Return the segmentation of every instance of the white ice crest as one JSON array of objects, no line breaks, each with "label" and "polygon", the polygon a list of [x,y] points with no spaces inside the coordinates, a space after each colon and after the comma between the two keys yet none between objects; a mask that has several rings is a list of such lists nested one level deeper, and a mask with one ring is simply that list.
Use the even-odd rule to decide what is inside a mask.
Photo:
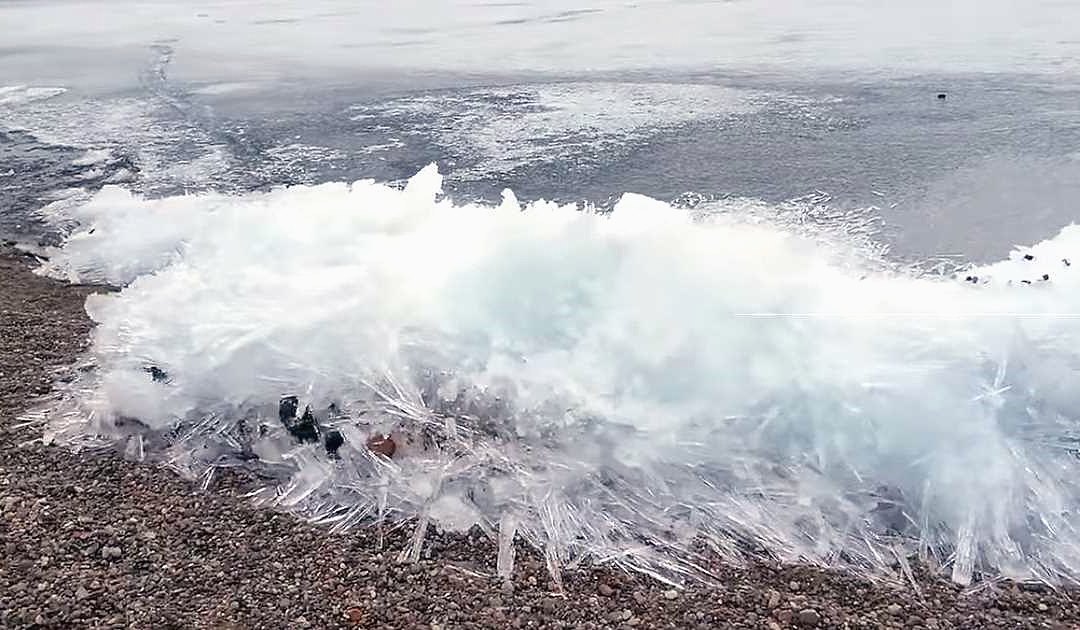
[{"label": "white ice crest", "polygon": [[[90,297],[86,309],[97,323],[90,358],[97,367],[64,388],[48,409],[50,435],[73,446],[109,444],[204,479],[220,466],[256,467],[280,480],[258,496],[340,529],[416,514],[423,525],[405,556],[418,555],[427,521],[458,528],[477,523],[500,542],[499,573],[512,571],[514,536],[541,548],[553,572],[586,560],[610,561],[674,582],[710,577],[698,554],[715,553],[733,562],[760,555],[885,575],[899,558],[914,552],[966,583],[977,573],[1054,581],[1080,578],[1078,427],[1080,320],[1054,315],[1076,313],[1080,295],[1069,254],[1080,242],[1076,228],[996,266],[968,271],[979,282],[890,271],[868,254],[773,221],[749,220],[761,203],[727,200],[694,215],[642,196],[626,195],[609,215],[541,201],[522,206],[509,190],[498,207],[455,203],[441,196],[441,175],[429,166],[400,189],[370,181],[291,188],[239,196],[208,194],[149,200],[109,187],[72,213],[79,226],[42,272],[122,286],[121,292]],[[384,434],[398,446],[390,459],[364,445]]]}]

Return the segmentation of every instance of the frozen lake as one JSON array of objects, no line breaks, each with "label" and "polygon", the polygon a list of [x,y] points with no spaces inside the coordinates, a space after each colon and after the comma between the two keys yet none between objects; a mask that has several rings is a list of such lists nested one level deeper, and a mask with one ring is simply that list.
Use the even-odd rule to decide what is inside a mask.
[{"label": "frozen lake", "polygon": [[[382,71],[427,73],[440,72],[491,75],[536,72],[576,75],[593,72],[660,71],[736,71],[799,76],[811,71],[852,71],[864,74],[1009,72],[1054,75],[1075,72],[1080,64],[1080,41],[1075,28],[1080,10],[1074,3],[1057,0],[1010,1],[832,0],[810,3],[800,0],[663,0],[571,2],[567,1],[403,1],[399,2],[320,0],[302,3],[274,1],[171,2],[166,0],[77,2],[8,0],[0,5],[4,58],[0,76],[22,82],[43,80],[67,82],[79,75],[90,84],[121,79],[124,60],[138,59],[137,51],[154,42],[170,42],[183,52],[175,76],[183,80],[258,81],[287,77],[341,78]],[[60,68],[49,62],[57,57],[69,60]]]}]

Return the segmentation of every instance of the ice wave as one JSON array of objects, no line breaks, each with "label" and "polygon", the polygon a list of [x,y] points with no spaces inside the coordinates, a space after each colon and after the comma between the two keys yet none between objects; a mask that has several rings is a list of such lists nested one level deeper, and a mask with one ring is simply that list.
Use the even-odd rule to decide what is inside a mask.
[{"label": "ice wave", "polygon": [[[275,479],[259,497],[342,528],[404,515],[421,517],[408,557],[417,557],[429,519],[445,527],[482,526],[501,542],[500,571],[509,571],[515,534],[543,549],[553,572],[585,560],[612,561],[674,582],[709,575],[699,554],[709,549],[732,562],[759,555],[883,574],[915,552],[964,583],[981,574],[1059,581],[1080,578],[1078,455],[1078,277],[1068,253],[1080,244],[1079,228],[959,278],[928,277],[889,267],[873,250],[815,229],[753,201],[727,200],[691,213],[642,196],[626,194],[609,215],[542,201],[522,207],[509,190],[498,208],[443,199],[440,174],[429,166],[400,189],[371,181],[283,189],[240,196],[205,194],[150,200],[108,187],[72,216],[80,226],[42,269],[53,276],[124,286],[119,293],[89,297],[86,310],[97,323],[88,369],[44,409],[50,438],[81,447],[114,445],[205,479],[221,466],[245,466]],[[340,448],[300,441],[287,396],[311,410],[309,438],[345,441]],[[376,454],[364,442],[388,433],[399,446],[391,460]]]}]

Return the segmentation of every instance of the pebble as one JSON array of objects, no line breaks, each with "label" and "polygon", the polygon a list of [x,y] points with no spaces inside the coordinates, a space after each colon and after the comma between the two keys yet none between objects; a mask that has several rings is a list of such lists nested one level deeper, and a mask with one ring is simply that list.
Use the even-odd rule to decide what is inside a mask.
[{"label": "pebble", "polygon": [[101,557],[107,560],[112,560],[120,558],[122,555],[122,551],[119,547],[111,546],[106,546],[101,549]]},{"label": "pebble", "polygon": [[664,592],[664,597],[668,600],[676,600],[679,596],[679,592],[674,589],[670,589]]},{"label": "pebble", "polygon": [[802,609],[798,614],[798,622],[803,625],[810,626],[814,626],[821,622],[821,616],[815,609]]},{"label": "pebble", "polygon": [[607,597],[611,597],[614,593],[614,589],[606,583],[600,583],[597,589],[600,595]]},{"label": "pebble", "polygon": [[767,602],[767,607],[770,609],[774,609],[780,604],[781,598],[780,594],[774,590],[770,590],[768,595]]},{"label": "pebble", "polygon": [[894,616],[898,616],[902,614],[903,608],[899,604],[893,603],[888,606],[886,610],[890,615]]}]

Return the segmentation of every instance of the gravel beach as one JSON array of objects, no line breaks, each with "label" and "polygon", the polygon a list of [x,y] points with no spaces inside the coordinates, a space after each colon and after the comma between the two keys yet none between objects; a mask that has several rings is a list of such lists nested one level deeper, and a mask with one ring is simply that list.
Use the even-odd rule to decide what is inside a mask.
[{"label": "gravel beach", "polygon": [[81,305],[90,288],[69,286],[31,275],[28,261],[8,249],[0,257],[0,628],[443,628],[967,628],[1080,628],[1080,591],[1057,591],[1002,582],[968,594],[949,582],[916,571],[917,588],[872,584],[844,575],[806,567],[717,567],[723,586],[673,590],[644,578],[598,568],[569,573],[565,598],[552,593],[542,563],[522,550],[512,585],[494,580],[494,545],[482,536],[447,536],[431,531],[422,562],[405,566],[394,561],[405,534],[390,535],[380,551],[373,531],[334,535],[281,514],[250,507],[242,497],[244,480],[224,477],[210,492],[201,493],[169,472],[111,458],[82,456],[34,443],[38,428],[16,428],[16,417],[38,395],[47,392],[55,370],[73,361],[85,344],[90,327]]}]

